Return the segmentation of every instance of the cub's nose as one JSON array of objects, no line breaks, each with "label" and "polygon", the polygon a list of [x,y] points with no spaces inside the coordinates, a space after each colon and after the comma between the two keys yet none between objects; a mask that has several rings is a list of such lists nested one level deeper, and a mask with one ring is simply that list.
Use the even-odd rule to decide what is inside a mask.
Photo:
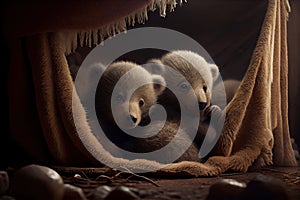
[{"label": "cub's nose", "polygon": [[130,118],[135,124],[137,122],[137,118],[131,115],[130,114]]},{"label": "cub's nose", "polygon": [[199,109],[202,110],[207,106],[207,102],[198,102]]}]

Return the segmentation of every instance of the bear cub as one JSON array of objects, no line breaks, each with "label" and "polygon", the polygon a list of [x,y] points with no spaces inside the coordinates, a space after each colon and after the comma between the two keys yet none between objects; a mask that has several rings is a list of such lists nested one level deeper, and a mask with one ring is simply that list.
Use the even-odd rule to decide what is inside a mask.
[{"label": "bear cub", "polygon": [[[96,112],[99,123],[106,136],[113,144],[101,144],[111,153],[117,157],[123,157],[127,155],[124,151],[136,153],[135,156],[129,159],[143,158],[165,163],[184,160],[199,161],[197,147],[193,144],[191,139],[185,131],[179,128],[178,124],[169,121],[163,122],[159,120],[150,120],[151,112],[151,107],[155,105],[158,97],[164,91],[166,83],[164,78],[160,75],[151,74],[141,66],[129,61],[118,61],[113,63],[106,68],[100,65],[94,65],[91,71],[96,70],[103,72],[96,90],[95,101]],[[164,152],[157,154],[150,152],[155,152],[166,146],[168,146]],[[135,88],[134,85],[141,83],[146,80],[148,83]],[[147,157],[144,157],[146,153],[150,153]],[[128,134],[128,131],[136,135]],[[123,80],[120,85],[119,80]],[[168,145],[173,140],[172,145]],[[181,134],[176,135],[177,131]],[[91,74],[100,74],[93,72]],[[106,141],[102,139],[99,141]]]}]

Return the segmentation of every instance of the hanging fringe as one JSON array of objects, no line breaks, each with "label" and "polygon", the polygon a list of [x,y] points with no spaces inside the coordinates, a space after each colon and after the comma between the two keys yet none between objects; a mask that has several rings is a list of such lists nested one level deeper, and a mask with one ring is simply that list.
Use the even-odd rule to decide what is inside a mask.
[{"label": "hanging fringe", "polygon": [[170,12],[174,11],[178,3],[181,5],[183,1],[181,0],[177,2],[177,0],[153,0],[147,7],[140,10],[136,11],[121,19],[120,20],[93,30],[84,30],[77,32],[73,31],[69,31],[64,33],[62,33],[64,38],[66,38],[66,46],[65,44],[66,50],[66,56],[75,51],[78,45],[92,47],[99,44],[102,44],[105,39],[113,36],[121,32],[126,31],[127,26],[134,26],[136,22],[140,24],[145,23],[148,19],[147,11],[154,11],[159,7],[159,13],[161,17],[165,17],[168,6]]}]

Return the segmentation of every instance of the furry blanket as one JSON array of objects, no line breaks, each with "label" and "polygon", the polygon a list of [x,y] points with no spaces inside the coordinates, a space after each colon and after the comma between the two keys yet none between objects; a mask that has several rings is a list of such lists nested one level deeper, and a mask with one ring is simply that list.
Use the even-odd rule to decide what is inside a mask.
[{"label": "furry blanket", "polygon": [[[93,1],[75,4],[75,13],[66,13],[62,11],[68,4],[64,5],[53,15],[41,4],[34,4],[33,8],[42,7],[39,11],[45,22],[38,26],[17,26],[7,25],[11,60],[9,68],[10,128],[10,133],[15,143],[23,149],[24,153],[35,162],[53,165],[75,166],[103,166],[100,160],[105,160],[113,166],[131,169],[149,170],[161,167],[160,172],[175,174],[183,173],[196,176],[214,175],[222,173],[229,169],[245,172],[251,167],[259,167],[272,164],[284,166],[292,166],[296,164],[290,140],[287,111],[288,105],[288,96],[287,73],[288,69],[286,27],[289,9],[288,0],[269,0],[268,10],[247,72],[234,98],[225,110],[226,118],[221,137],[213,152],[213,156],[205,163],[184,162],[162,166],[162,164],[146,160],[127,160],[114,157],[104,150],[91,131],[83,108],[76,95],[73,103],[79,112],[72,116],[72,104],[73,84],[68,67],[66,56],[80,45],[91,45],[99,43],[106,37],[126,29],[126,21],[133,25],[135,19],[140,22],[146,19],[148,10],[160,7],[162,16],[165,12],[166,5],[170,5],[172,10],[176,6],[175,1],[154,0],[142,1],[136,0],[126,1],[126,5],[120,1],[101,1],[100,5]],[[66,20],[52,19],[55,14]],[[87,13],[81,11],[82,6],[90,12]],[[80,125],[77,131],[73,121]],[[110,16],[111,10],[118,14]],[[29,15],[24,21],[31,20]],[[96,11],[101,8],[104,12]],[[52,3],[49,8],[54,8]]]}]

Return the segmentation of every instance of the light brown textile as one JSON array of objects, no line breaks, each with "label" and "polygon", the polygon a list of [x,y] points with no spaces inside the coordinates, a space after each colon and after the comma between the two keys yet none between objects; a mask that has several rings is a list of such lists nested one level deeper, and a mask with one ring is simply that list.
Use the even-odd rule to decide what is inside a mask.
[{"label": "light brown textile", "polygon": [[[291,146],[287,114],[288,100],[288,88],[287,83],[288,69],[287,46],[287,29],[286,22],[288,18],[289,8],[288,1],[282,0],[270,0],[266,15],[256,47],[253,53],[252,59],[247,72],[242,81],[241,85],[234,98],[226,108],[226,118],[222,134],[217,146],[216,155],[228,156],[228,166],[224,165],[222,171],[227,167],[239,171],[247,171],[249,166],[260,167],[272,164],[282,166],[296,166],[296,160]],[[211,164],[218,162],[218,158],[213,158],[207,162]],[[224,160],[224,158],[219,159]]]}]

